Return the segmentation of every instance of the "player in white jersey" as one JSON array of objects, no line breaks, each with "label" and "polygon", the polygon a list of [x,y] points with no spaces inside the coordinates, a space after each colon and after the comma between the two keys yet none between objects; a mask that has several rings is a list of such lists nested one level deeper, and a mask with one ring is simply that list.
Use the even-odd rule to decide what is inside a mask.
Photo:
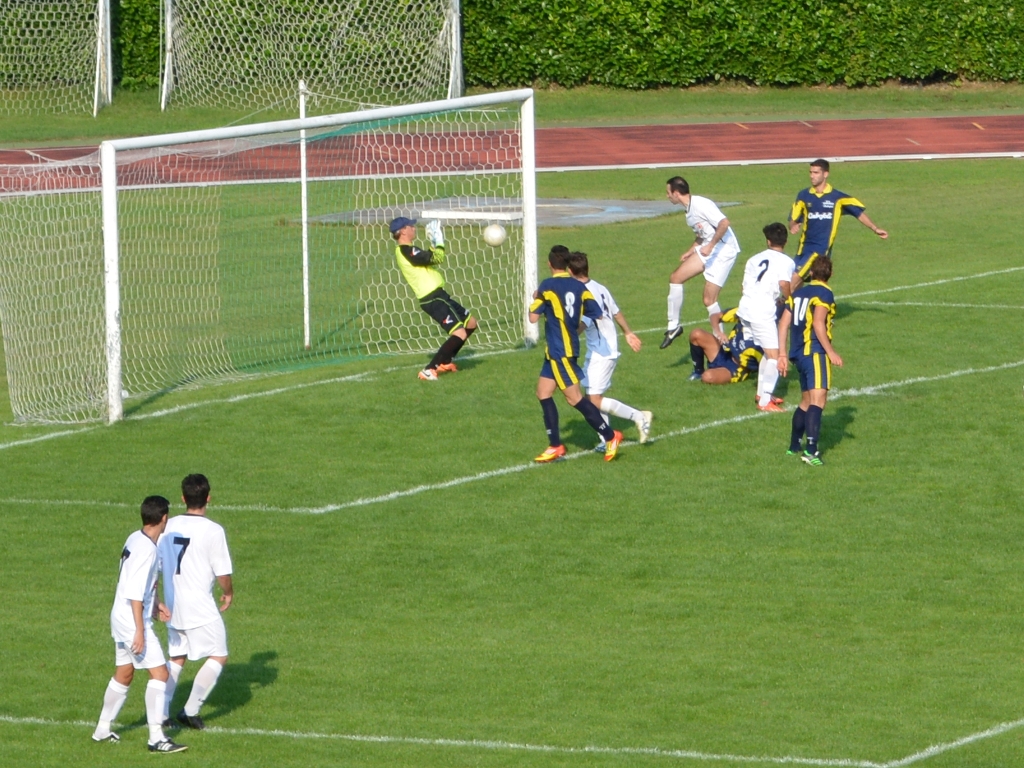
[{"label": "player in white jersey", "polygon": [[712,329],[716,336],[725,334],[720,325],[722,312],[718,302],[718,296],[740,251],[739,242],[731,228],[729,221],[714,202],[707,198],[691,194],[688,182],[678,175],[667,181],[667,197],[674,204],[682,205],[686,211],[686,223],[694,230],[695,242],[680,258],[680,265],[671,273],[668,300],[668,325],[660,348],[665,349],[684,332],[679,322],[684,298],[683,284],[703,271],[705,279],[703,301],[707,309]]},{"label": "player in white jersey", "polygon": [[[581,381],[590,401],[600,409],[607,423],[609,414],[633,421],[638,430],[640,443],[645,443],[649,437],[652,412],[636,409],[604,394],[611,386],[611,378],[620,356],[615,322],[622,328],[626,340],[632,350],[639,353],[642,341],[631,329],[608,289],[589,277],[589,262],[586,253],[574,252],[569,256],[568,267],[572,276],[585,284],[601,308],[604,315],[596,320],[584,317],[587,351],[583,366],[584,377]],[[606,444],[602,441],[594,450],[604,452]]]},{"label": "player in white jersey", "polygon": [[763,227],[767,248],[749,259],[745,267],[741,299],[737,308],[737,314],[743,324],[744,334],[763,350],[764,354],[759,365],[757,406],[760,411],[781,412],[780,400],[772,396],[778,380],[779,337],[777,320],[779,308],[778,301],[780,297],[784,300],[789,297],[791,280],[795,267],[794,260],[784,253],[788,235],[786,226],[777,222]]},{"label": "player in white jersey", "polygon": [[[175,718],[184,726],[202,730],[205,726],[198,712],[215,686],[228,657],[225,624],[220,614],[229,608],[233,600],[232,564],[223,527],[205,517],[211,487],[206,476],[192,473],[182,481],[182,496],[187,512],[170,519],[158,546],[163,578],[164,600],[171,614],[167,624],[170,661],[167,666],[169,676],[164,717],[168,719],[171,699],[186,660],[207,659],[196,675],[189,698]],[[219,610],[213,595],[214,583],[219,585],[221,593]]]},{"label": "player in white jersey", "polygon": [[173,743],[165,737],[162,728],[168,674],[162,649],[152,627],[154,614],[165,620],[169,615],[165,606],[155,600],[158,571],[157,540],[167,525],[168,500],[159,496],[149,496],[141,504],[142,529],[131,534],[122,548],[116,594],[110,616],[111,632],[115,645],[115,672],[106,689],[100,716],[92,737],[93,741],[117,743],[121,737],[110,729],[124,703],[136,669],[146,669],[150,676],[145,695],[150,752],[171,753],[185,751],[186,746]]}]

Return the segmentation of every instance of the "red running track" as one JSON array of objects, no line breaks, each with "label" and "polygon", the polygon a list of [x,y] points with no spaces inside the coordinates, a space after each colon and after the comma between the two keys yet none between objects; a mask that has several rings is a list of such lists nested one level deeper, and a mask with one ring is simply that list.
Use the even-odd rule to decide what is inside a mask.
[{"label": "red running track", "polygon": [[[670,165],[681,166],[808,160],[818,156],[833,159],[874,158],[914,158],[949,155],[1024,154],[1024,114],[1007,116],[763,122],[540,129],[537,133],[537,164],[539,169]],[[495,167],[513,167],[518,150],[514,135],[502,132],[451,138],[430,135],[338,138],[310,144],[309,166],[311,178],[337,175],[398,173],[404,163],[417,159],[437,170],[455,171],[465,169],[467,149],[475,162],[487,161]],[[180,156],[141,157],[119,171],[123,183],[149,184],[238,181],[256,178],[295,178],[298,172],[298,150],[294,144],[236,151],[220,158],[197,156],[183,162]],[[96,147],[72,147],[34,150],[0,150],[0,192],[98,187]],[[40,167],[50,160],[65,161],[61,166]]]}]

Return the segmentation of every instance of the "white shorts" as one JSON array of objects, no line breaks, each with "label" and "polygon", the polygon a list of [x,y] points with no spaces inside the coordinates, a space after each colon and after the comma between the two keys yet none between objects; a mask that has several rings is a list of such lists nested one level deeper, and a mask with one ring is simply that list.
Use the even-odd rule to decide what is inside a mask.
[{"label": "white shorts", "polygon": [[168,625],[168,655],[173,658],[187,656],[188,660],[194,661],[210,657],[228,657],[225,626],[223,620],[218,617],[217,621],[199,627],[186,630],[178,630]]},{"label": "white shorts", "polygon": [[710,255],[705,258],[698,249],[698,255],[704,265],[704,275],[706,282],[723,287],[740,251],[736,245],[719,242],[712,250]]},{"label": "white shorts", "polygon": [[618,358],[610,358],[588,354],[584,361],[584,375],[580,385],[585,388],[586,394],[602,394],[610,388],[612,375],[616,367]]},{"label": "white shorts", "polygon": [[131,642],[115,641],[115,666],[124,666],[130,664],[136,669],[152,669],[166,664],[166,660],[158,638],[150,625],[146,625],[144,633],[145,646],[141,655],[134,655],[131,650]]},{"label": "white shorts", "polygon": [[740,317],[742,324],[745,337],[763,350],[779,348],[778,335],[778,328],[774,320],[757,320],[749,321]]}]

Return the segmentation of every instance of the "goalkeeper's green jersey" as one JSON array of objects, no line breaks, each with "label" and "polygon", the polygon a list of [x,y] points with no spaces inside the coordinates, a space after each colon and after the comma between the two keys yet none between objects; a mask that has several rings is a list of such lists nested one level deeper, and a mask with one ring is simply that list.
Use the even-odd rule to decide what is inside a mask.
[{"label": "goalkeeper's green jersey", "polygon": [[444,261],[444,247],[439,245],[432,250],[422,250],[412,245],[397,245],[395,250],[396,262],[406,280],[418,299],[422,299],[429,294],[444,286],[444,278],[436,266]]}]

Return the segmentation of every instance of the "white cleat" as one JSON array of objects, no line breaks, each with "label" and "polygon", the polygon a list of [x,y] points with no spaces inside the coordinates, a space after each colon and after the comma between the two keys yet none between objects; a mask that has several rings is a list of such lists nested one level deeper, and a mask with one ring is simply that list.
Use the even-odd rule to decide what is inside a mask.
[{"label": "white cleat", "polygon": [[639,443],[643,444],[648,441],[653,415],[651,411],[641,411],[641,418],[635,422],[639,433]]}]

